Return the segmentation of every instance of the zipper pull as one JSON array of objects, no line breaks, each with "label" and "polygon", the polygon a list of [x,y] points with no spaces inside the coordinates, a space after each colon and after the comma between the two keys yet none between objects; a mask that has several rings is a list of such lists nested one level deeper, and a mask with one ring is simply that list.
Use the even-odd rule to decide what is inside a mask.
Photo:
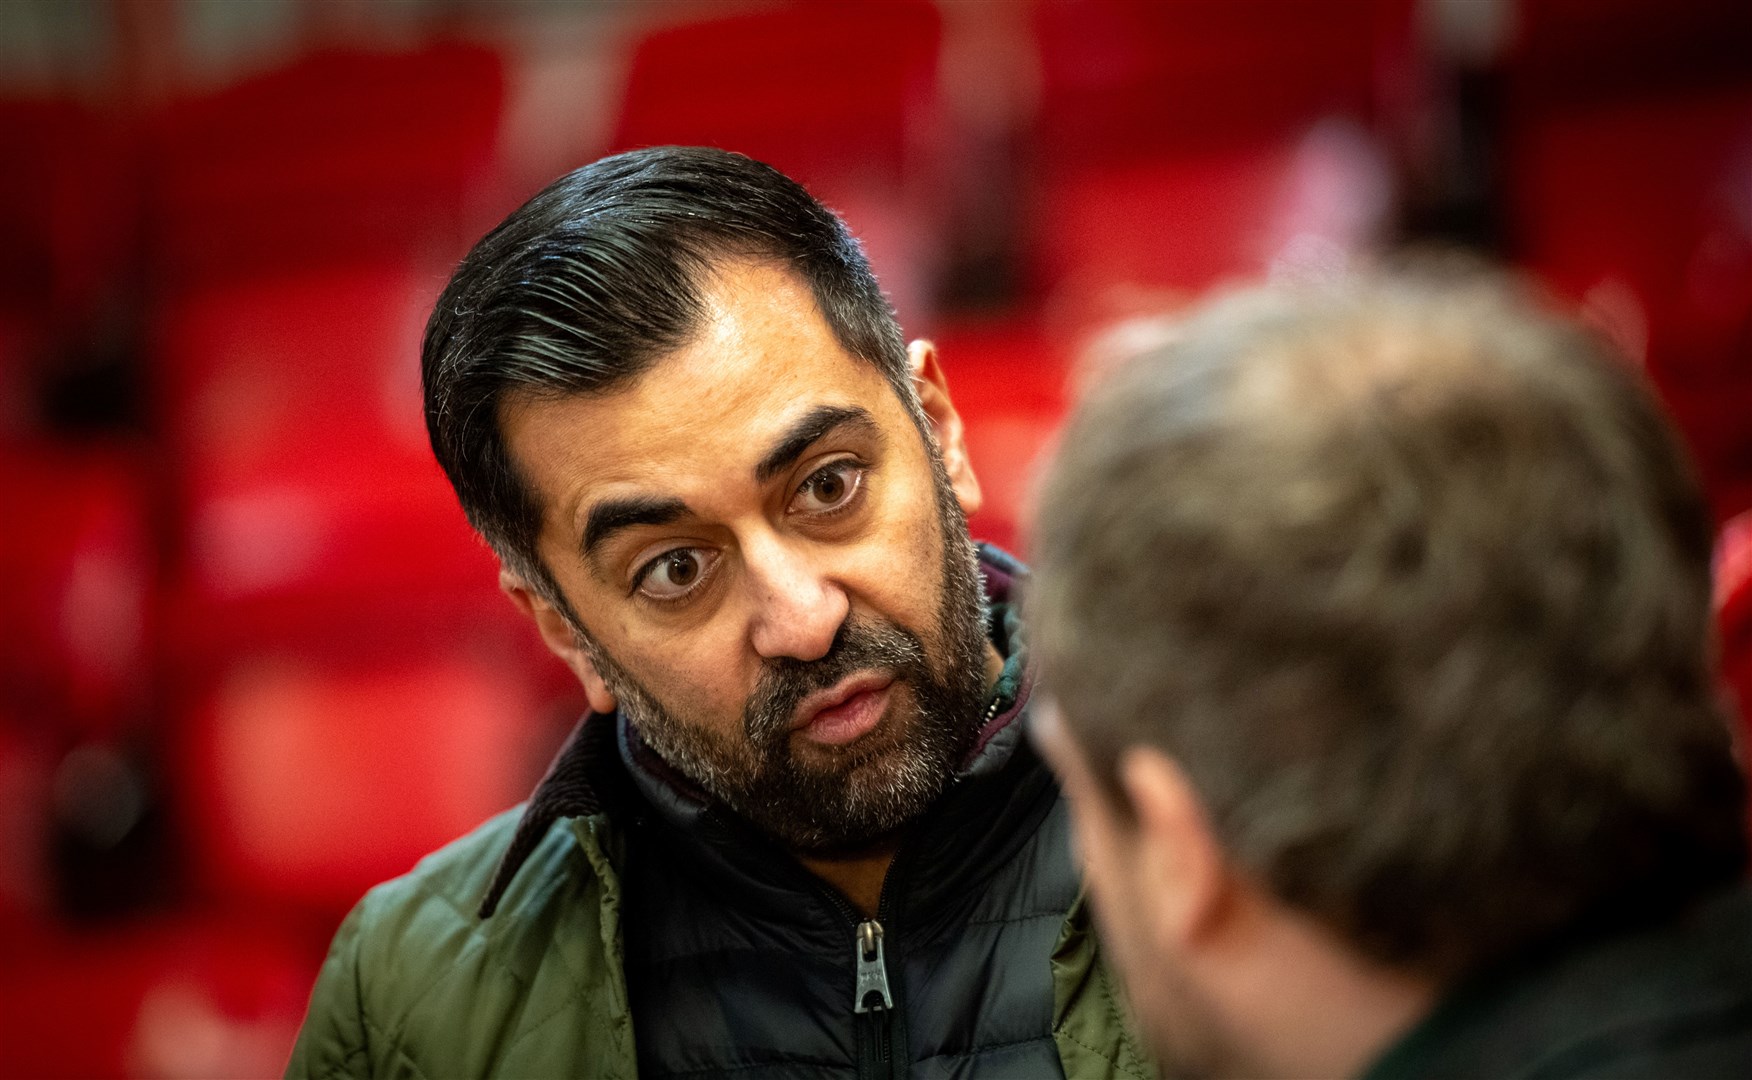
[{"label": "zipper pull", "polygon": [[856,974],[855,1013],[878,1012],[892,1009],[893,1003],[886,972],[883,945],[883,928],[876,920],[867,920],[858,925],[856,939]]}]

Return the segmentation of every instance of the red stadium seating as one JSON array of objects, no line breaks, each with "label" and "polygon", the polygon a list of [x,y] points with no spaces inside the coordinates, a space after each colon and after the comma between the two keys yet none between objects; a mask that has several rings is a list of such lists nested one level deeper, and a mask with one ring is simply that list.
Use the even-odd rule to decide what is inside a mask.
[{"label": "red stadium seating", "polygon": [[339,915],[371,884],[408,869],[416,858],[522,797],[561,734],[546,710],[557,683],[534,635],[497,591],[495,561],[469,528],[426,443],[418,376],[420,332],[453,258],[490,223],[480,215],[500,201],[493,170],[503,93],[499,54],[482,46],[439,43],[412,53],[327,49],[210,95],[176,102],[152,132],[150,224],[159,275],[151,343],[154,409],[171,469],[163,668],[178,815],[195,895]]},{"label": "red stadium seating", "polygon": [[417,859],[527,796],[563,731],[538,700],[525,653],[451,626],[461,645],[379,648],[343,658],[260,651],[233,661],[206,687],[178,750],[191,802],[187,809],[201,892],[340,913],[373,884],[409,870]]},{"label": "red stadium seating", "polygon": [[1546,0],[1528,6],[1526,26],[1509,70],[1504,177],[1514,255],[1566,294],[1585,303],[1648,367],[1695,452],[1720,518],[1752,505],[1752,294],[1752,48],[1752,7],[1710,1],[1690,6],[1688,19],[1667,19],[1668,7],[1648,0],[1613,0],[1604,4]]},{"label": "red stadium seating", "polygon": [[166,306],[158,340],[161,408],[177,468],[179,516],[184,523],[181,585],[190,599],[206,604],[237,605],[281,597],[349,606],[397,590],[492,593],[493,561],[469,529],[428,448],[421,410],[418,369],[420,332],[439,285],[439,276],[406,264],[341,266],[202,289]]},{"label": "red stadium seating", "polygon": [[786,4],[676,24],[650,33],[635,46],[614,145],[618,148],[665,144],[714,145],[746,153],[812,183],[902,185],[925,144],[935,107],[938,17],[932,4],[907,0],[897,3]]},{"label": "red stadium seating", "polygon": [[1752,504],[1752,332],[1752,179],[1752,88],[1653,103],[1567,110],[1517,124],[1511,189],[1514,229],[1526,262],[1562,290],[1589,306],[1646,364],[1698,456],[1718,513],[1725,516]]},{"label": "red stadium seating", "polygon": [[408,869],[414,859],[522,797],[560,732],[547,728],[543,656],[533,634],[497,591],[495,561],[467,525],[427,445],[419,403],[418,338],[437,280],[405,265],[352,265],[204,288],[168,309],[159,343],[164,413],[177,468],[176,517],[181,522],[166,647],[179,716],[176,760],[198,886],[207,895],[271,898],[339,913],[370,884]]},{"label": "red stadium seating", "polygon": [[159,270],[153,344],[155,410],[166,433],[176,478],[175,586],[181,608],[223,607],[233,620],[258,601],[318,606],[326,617],[396,591],[490,591],[491,563],[466,528],[426,446],[419,404],[417,342],[449,261],[481,228],[481,202],[490,199],[504,80],[498,53],[483,46],[439,42],[409,53],[329,48],[214,93],[174,102],[152,132],[150,224]]},{"label": "red stadium seating", "polygon": [[0,1039],[4,1048],[3,1074],[19,1078],[157,1076],[266,1077],[280,1074],[288,1057],[330,927],[294,925],[202,911],[98,928],[42,927],[29,938],[12,938],[0,945]]},{"label": "red stadium seating", "polygon": [[147,225],[159,285],[230,279],[234,275],[359,259],[456,256],[491,222],[483,218],[503,201],[493,190],[496,144],[504,96],[502,62],[496,51],[479,45],[440,42],[412,52],[334,48],[309,53],[291,64],[206,95],[176,101],[152,127],[149,139]]},{"label": "red stadium seating", "polygon": [[147,493],[152,477],[133,445],[81,448],[37,441],[0,445],[0,502],[8,508],[9,526],[0,531],[0,650],[0,683],[8,688],[4,705],[21,723],[57,729],[66,740],[115,738],[139,719],[148,685],[157,561]]},{"label": "red stadium seating", "polygon": [[1025,539],[1022,531],[1036,470],[1050,447],[1065,412],[1067,370],[1059,344],[1031,322],[954,325],[933,336],[954,403],[963,420],[969,456],[982,490],[984,506],[969,522],[973,536],[1021,554]]},{"label": "red stadium seating", "polygon": [[[1268,3],[1162,4],[1138,0],[1072,0],[1037,5],[1035,22],[1043,82],[1034,149],[1035,286],[1051,292],[1089,293],[1122,282],[1196,292],[1231,275],[1259,273],[1302,231],[1341,246],[1359,239],[1342,205],[1310,216],[1306,190],[1333,167],[1354,174],[1338,180],[1383,203],[1387,192],[1368,193],[1387,181],[1361,126],[1372,114],[1376,65],[1405,51],[1410,5],[1392,0],[1336,6]],[[1353,125],[1337,138],[1311,133],[1327,117],[1347,118]],[[1350,199],[1354,193],[1339,189],[1314,200]]]},{"label": "red stadium seating", "polygon": [[634,45],[613,150],[665,144],[710,145],[745,153],[787,172],[844,215],[863,241],[887,292],[909,324],[923,314],[941,252],[944,121],[937,78],[940,27],[936,7],[925,1],[827,3],[792,2],[680,23],[653,31]]},{"label": "red stadium seating", "polygon": [[39,321],[85,316],[136,250],[134,157],[119,123],[85,103],[68,98],[0,99],[0,234],[0,310]]}]

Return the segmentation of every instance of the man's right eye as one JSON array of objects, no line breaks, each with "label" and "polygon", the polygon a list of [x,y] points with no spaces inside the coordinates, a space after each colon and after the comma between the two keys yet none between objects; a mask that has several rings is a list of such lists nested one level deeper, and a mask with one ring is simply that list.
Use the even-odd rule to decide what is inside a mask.
[{"label": "man's right eye", "polygon": [[672,550],[655,558],[640,571],[636,588],[649,598],[662,602],[678,601],[690,594],[708,575],[715,560],[699,549],[682,548]]}]

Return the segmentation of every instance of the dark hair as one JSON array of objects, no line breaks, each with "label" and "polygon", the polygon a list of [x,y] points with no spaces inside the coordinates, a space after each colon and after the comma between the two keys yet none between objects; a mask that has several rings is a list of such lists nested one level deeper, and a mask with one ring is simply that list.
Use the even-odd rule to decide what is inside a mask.
[{"label": "dark hair", "polygon": [[1500,282],[1441,283],[1402,278],[1252,292],[1205,309],[1170,343],[1123,368],[1079,409],[1045,485],[1034,539],[1037,568],[1029,605],[1045,683],[1061,701],[1068,728],[1113,796],[1117,758],[1132,744],[1159,746],[1186,769],[1229,856],[1284,902],[1322,921],[1366,956],[1429,974],[1452,977],[1503,958],[1560,929],[1652,916],[1745,872],[1744,792],[1712,671],[1709,595],[1710,519],[1687,458],[1636,371],[1578,328],[1544,313]]},{"label": "dark hair", "polygon": [[715,263],[738,257],[770,259],[790,268],[806,282],[835,337],[852,354],[877,366],[906,402],[911,394],[900,330],[858,243],[838,217],[785,175],[745,156],[709,148],[659,147],[609,156],[564,176],[537,194],[480,241],[461,263],[435,306],[421,347],[425,413],[432,446],[469,519],[511,569],[558,604],[564,603],[535,550],[541,511],[508,455],[500,430],[500,406],[508,394],[549,395],[602,392],[638,375],[659,357],[686,344],[704,317],[699,285]]}]

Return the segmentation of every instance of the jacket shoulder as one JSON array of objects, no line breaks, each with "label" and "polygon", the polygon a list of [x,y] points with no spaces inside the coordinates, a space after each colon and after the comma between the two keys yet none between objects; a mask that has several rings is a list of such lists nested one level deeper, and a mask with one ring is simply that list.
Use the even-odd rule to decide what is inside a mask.
[{"label": "jacket shoulder", "polygon": [[[471,916],[485,894],[501,856],[509,846],[525,807],[519,805],[489,819],[472,831],[426,856],[408,873],[374,887],[363,902],[384,913],[404,905],[438,902]],[[544,837],[542,848],[566,841],[565,831],[555,827]]]},{"label": "jacket shoulder", "polygon": [[[408,874],[371,889],[338,931],[315,989],[287,1074],[306,1077],[480,1075],[580,1064],[579,1055],[603,1067],[614,1057],[614,1044],[624,1041],[630,1059],[630,1022],[617,1034],[615,1018],[625,1019],[625,990],[619,962],[618,886],[602,852],[603,820],[557,821],[544,835],[491,919],[481,919],[476,912],[520,818],[521,807],[496,817],[423,860]],[[605,1024],[574,1025],[560,1038],[527,1039],[538,1028],[567,1029],[546,1022],[585,1000]]]}]

